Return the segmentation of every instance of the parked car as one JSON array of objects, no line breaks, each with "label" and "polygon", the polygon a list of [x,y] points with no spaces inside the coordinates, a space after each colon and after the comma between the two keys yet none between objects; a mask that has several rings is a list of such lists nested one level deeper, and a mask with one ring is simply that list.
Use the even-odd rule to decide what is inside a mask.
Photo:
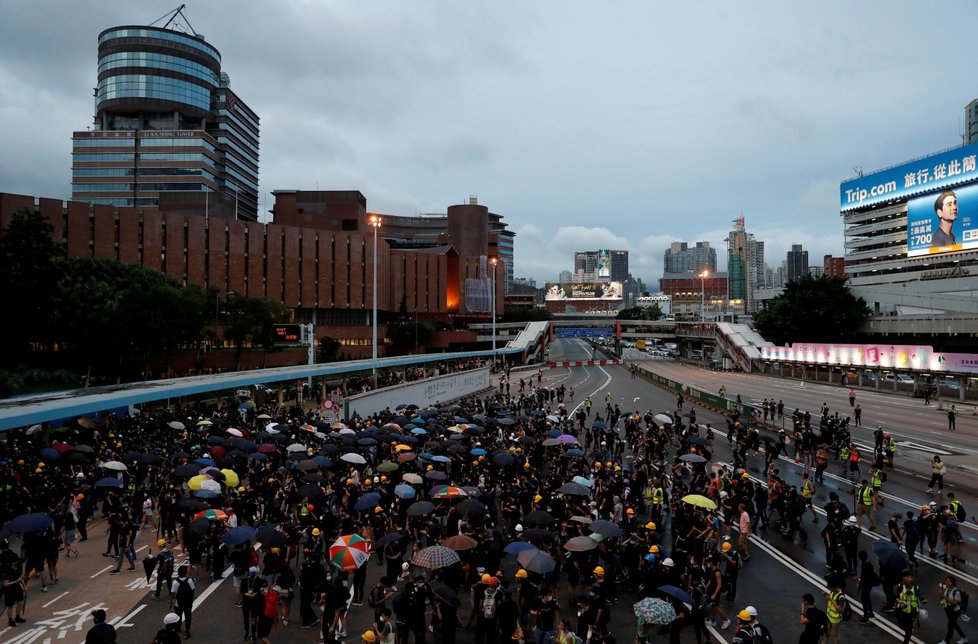
[{"label": "parked car", "polygon": [[945,387],[951,389],[960,390],[960,384],[957,380],[945,379],[941,379],[939,382],[941,387]]},{"label": "parked car", "polygon": [[913,377],[907,374],[901,373],[894,374],[892,373],[887,373],[884,377],[886,381],[891,382],[895,380],[901,384],[907,384],[912,385],[915,381]]}]

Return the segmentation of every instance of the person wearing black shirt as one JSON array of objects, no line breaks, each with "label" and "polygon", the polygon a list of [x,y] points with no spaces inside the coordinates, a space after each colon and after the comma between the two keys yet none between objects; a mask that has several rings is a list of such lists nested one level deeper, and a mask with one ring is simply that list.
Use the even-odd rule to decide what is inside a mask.
[{"label": "person wearing black shirt", "polygon": [[535,630],[534,637],[535,641],[549,641],[556,629],[556,624],[559,617],[559,608],[552,589],[548,586],[544,586],[541,590],[539,598],[536,601],[530,612],[535,618]]},{"label": "person wearing black shirt", "polygon": [[95,623],[86,635],[85,644],[114,644],[117,640],[117,634],[114,626],[106,622],[106,611],[102,609],[97,609],[91,613]]},{"label": "person wearing black shirt", "polygon": [[317,558],[307,558],[300,569],[299,580],[300,618],[302,627],[308,628],[320,621],[313,608],[313,603],[325,577],[325,570]]},{"label": "person wearing black shirt", "polygon": [[265,599],[262,592],[267,586],[265,579],[258,575],[259,569],[255,566],[248,568],[248,574],[241,582],[242,604],[242,611],[245,633],[244,637],[254,642],[257,638],[258,616],[264,612]]},{"label": "person wearing black shirt", "polygon": [[875,616],[872,605],[871,592],[878,577],[878,575],[874,567],[868,560],[868,554],[864,549],[858,553],[860,564],[858,580],[858,587],[860,594],[860,599],[863,610],[863,615],[859,622],[866,625]]},{"label": "person wearing black shirt", "polygon": [[800,622],[804,625],[804,630],[799,638],[799,644],[818,644],[821,640],[827,628],[828,620],[826,613],[815,606],[815,601],[814,596],[810,593],[805,593],[803,597],[803,602],[801,606]]}]

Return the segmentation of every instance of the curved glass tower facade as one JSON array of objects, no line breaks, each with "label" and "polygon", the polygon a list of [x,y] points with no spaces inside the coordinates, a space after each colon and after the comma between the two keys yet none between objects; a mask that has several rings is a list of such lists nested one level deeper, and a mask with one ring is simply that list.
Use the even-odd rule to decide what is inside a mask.
[{"label": "curved glass tower facade", "polygon": [[259,118],[231,91],[228,75],[222,72],[220,52],[198,36],[162,28],[141,26],[122,26],[103,30],[98,39],[98,80],[95,92],[95,119],[91,130],[74,132],[72,193],[75,200],[115,205],[196,210],[257,221],[258,199]]}]

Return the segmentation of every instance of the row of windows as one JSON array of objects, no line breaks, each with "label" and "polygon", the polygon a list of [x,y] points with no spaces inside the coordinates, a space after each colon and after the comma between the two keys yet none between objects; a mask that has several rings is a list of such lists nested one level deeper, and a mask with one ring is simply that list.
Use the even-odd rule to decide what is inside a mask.
[{"label": "row of windows", "polygon": [[244,110],[236,110],[232,112],[224,108],[218,108],[217,115],[225,117],[234,122],[246,131],[250,131],[258,132],[260,129],[258,122],[250,117]]},{"label": "row of windows", "polygon": [[[134,201],[130,198],[91,198],[84,200],[88,203],[103,205],[122,206],[132,206]],[[137,200],[137,206],[159,206],[159,198],[141,198]]]},{"label": "row of windows", "polygon": [[200,50],[210,55],[219,61],[221,57],[218,51],[212,47],[200,41],[178,33],[166,32],[150,29],[128,28],[107,31],[99,39],[99,46],[107,41],[120,38],[149,38],[177,42]]},{"label": "row of windows", "polygon": [[134,154],[130,153],[100,154],[80,154],[76,153],[72,155],[75,162],[109,162],[134,161]]},{"label": "row of windows", "polygon": [[73,147],[127,147],[132,148],[134,144],[134,140],[131,136],[124,138],[115,138],[73,139]]},{"label": "row of windows", "polygon": [[229,137],[223,136],[218,136],[217,138],[219,143],[237,152],[245,158],[254,161],[258,156],[258,150],[256,146],[249,145],[247,150],[238,145],[235,141],[230,140]]},{"label": "row of windows", "polygon": [[[218,180],[215,175],[200,168],[140,168],[139,177],[160,176],[201,176],[212,181]],[[76,168],[71,172],[75,178],[92,177],[135,176],[135,168]]]},{"label": "row of windows", "polygon": [[98,70],[100,75],[103,71],[120,68],[133,67],[142,67],[172,71],[195,77],[209,82],[212,86],[216,86],[219,81],[216,73],[203,65],[178,57],[155,53],[141,52],[121,52],[109,55],[101,59]]},{"label": "row of windows", "polygon": [[[141,153],[139,156],[140,160],[147,161],[196,162],[200,163],[213,164],[213,160],[209,157],[199,153]],[[115,162],[134,161],[135,155],[131,153],[73,153],[74,162]]]},{"label": "row of windows", "polygon": [[[135,184],[129,183],[75,183],[73,186],[73,192],[77,193],[88,192],[132,192]],[[139,189],[149,191],[211,191],[213,190],[201,183],[139,183]]]},{"label": "row of windows", "polygon": [[206,111],[210,109],[210,90],[197,84],[177,79],[147,75],[130,75],[126,74],[107,78],[99,81],[98,90],[99,101],[105,101],[124,98],[148,98],[175,101],[179,101]]}]

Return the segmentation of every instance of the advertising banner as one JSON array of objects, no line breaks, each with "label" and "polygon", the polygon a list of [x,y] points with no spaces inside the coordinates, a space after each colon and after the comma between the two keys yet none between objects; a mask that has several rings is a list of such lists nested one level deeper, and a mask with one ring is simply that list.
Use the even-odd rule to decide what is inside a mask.
[{"label": "advertising banner", "polygon": [[609,279],[611,276],[611,259],[609,249],[598,250],[598,258],[596,275],[598,279]]},{"label": "advertising banner", "polygon": [[924,193],[932,193],[943,188],[971,182],[978,180],[978,168],[975,163],[978,158],[978,144],[960,147],[891,168],[863,176],[841,183],[840,188],[841,208],[842,212],[885,202],[911,198]]},{"label": "advertising banner", "polygon": [[623,291],[621,282],[588,282],[586,283],[548,283],[545,297],[546,301],[569,300],[621,300]]},{"label": "advertising banner", "polygon": [[937,353],[928,345],[837,344],[799,343],[784,347],[774,346],[760,347],[762,360],[776,362],[797,362],[848,367],[855,367],[900,369],[929,372],[978,373],[978,354],[952,353]]},{"label": "advertising banner", "polygon": [[908,201],[908,256],[911,257],[960,251],[978,248],[978,185],[972,185],[951,189]]}]

